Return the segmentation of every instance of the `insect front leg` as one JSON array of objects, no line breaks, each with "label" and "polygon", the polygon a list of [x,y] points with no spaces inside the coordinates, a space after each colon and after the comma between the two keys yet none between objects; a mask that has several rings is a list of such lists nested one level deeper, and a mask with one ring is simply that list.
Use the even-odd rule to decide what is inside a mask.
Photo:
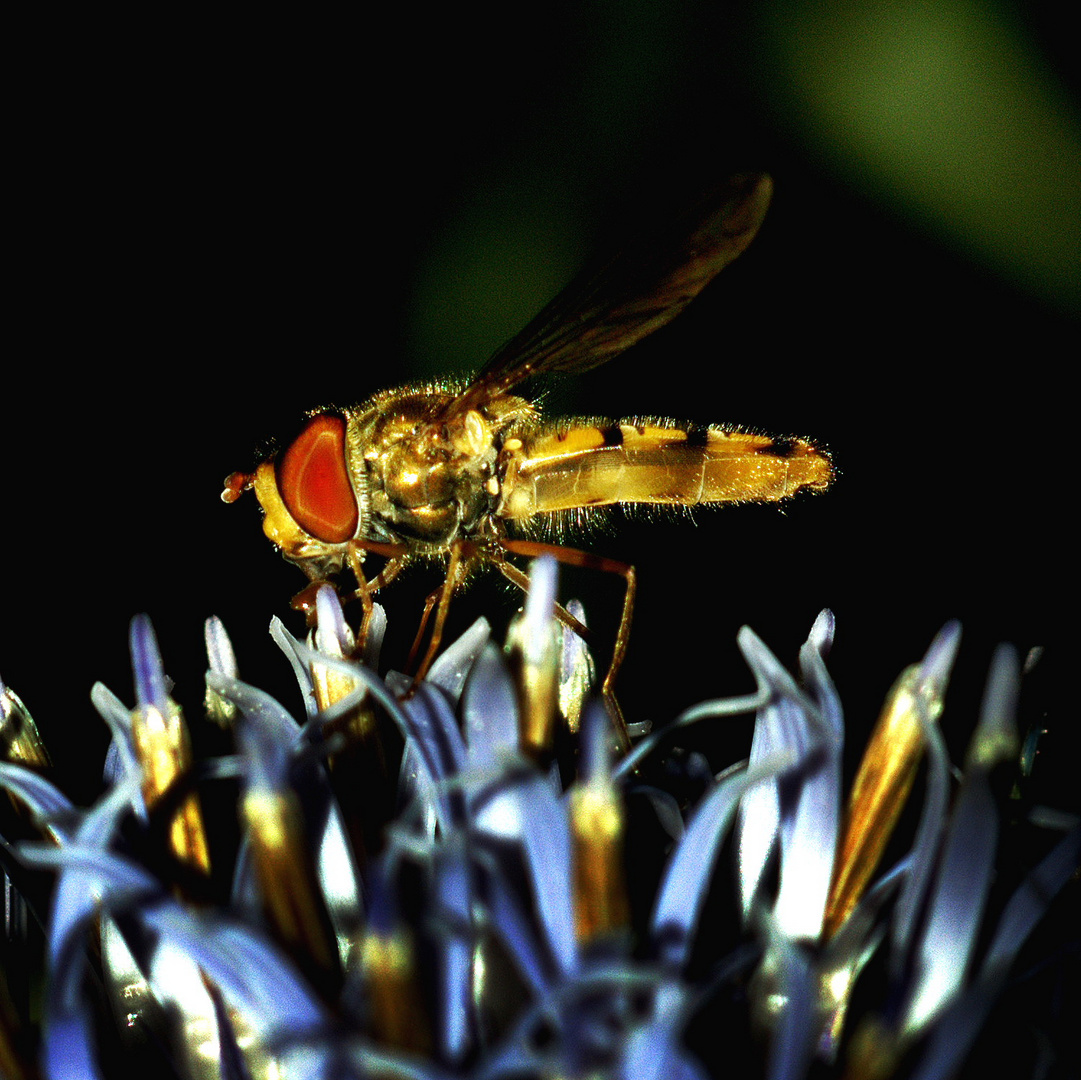
[{"label": "insect front leg", "polygon": [[[347,561],[357,583],[357,588],[352,597],[360,600],[362,607],[362,620],[357,639],[359,647],[363,649],[373,612],[372,595],[397,577],[406,562],[407,550],[403,545],[388,544],[373,541],[351,540],[347,550]],[[363,569],[363,559],[367,551],[379,555],[388,560],[380,571],[370,582]]]},{"label": "insect front leg", "polygon": [[309,628],[314,626],[316,621],[316,599],[319,589],[326,585],[334,587],[334,583],[320,578],[315,578],[309,584],[290,599],[290,607],[295,611],[302,613],[305,617],[306,623]]}]

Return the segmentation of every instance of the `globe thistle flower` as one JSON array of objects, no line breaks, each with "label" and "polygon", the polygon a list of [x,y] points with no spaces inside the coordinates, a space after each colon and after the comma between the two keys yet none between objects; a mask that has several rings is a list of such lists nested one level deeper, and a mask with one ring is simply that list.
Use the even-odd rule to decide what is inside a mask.
[{"label": "globe thistle flower", "polygon": [[[21,990],[0,1008],[0,1068],[6,1078],[109,1077],[121,1059],[196,1078],[294,1077],[501,1078],[528,1076],[705,1079],[754,1048],[758,1074],[781,1080],[831,1068],[855,1077],[955,1075],[1032,928],[1079,865],[1081,826],[1062,816],[1060,838],[987,926],[998,830],[990,774],[1016,755],[1017,658],[1006,647],[995,656],[980,719],[956,784],[937,723],[960,632],[951,624],[891,691],[846,804],[842,787],[843,710],[826,665],[834,627],[824,611],[800,652],[798,682],[747,627],[738,642],[758,686],[754,694],[706,702],[652,733],[631,725],[634,748],[624,753],[606,707],[588,694],[593,666],[581,640],[554,620],[555,564],[537,559],[526,607],[501,650],[482,620],[442,652],[423,681],[376,673],[385,615],[378,607],[359,651],[331,589],[318,594],[318,629],[300,642],[275,621],[271,631],[299,677],[303,718],[240,679],[227,634],[217,619],[207,623],[206,717],[231,732],[232,752],[197,761],[147,619],[131,624],[137,703],[130,710],[99,685],[92,701],[113,732],[105,794],[89,809],[76,808],[45,776],[42,753],[19,754],[33,721],[13,692],[0,690],[7,757],[0,779],[21,811],[4,819],[9,906],[5,966],[8,989],[21,979],[11,960],[31,939],[10,912],[37,907],[46,925],[40,1028]],[[677,753],[681,732],[738,715],[755,716],[750,755],[714,776],[700,754]],[[909,851],[889,866],[887,837],[909,793],[923,804]],[[207,834],[231,812],[240,838],[223,866]],[[733,924],[710,927],[712,896],[731,890]],[[722,855],[731,848],[738,866],[731,882]],[[926,758],[925,781],[914,784],[919,757]]]}]

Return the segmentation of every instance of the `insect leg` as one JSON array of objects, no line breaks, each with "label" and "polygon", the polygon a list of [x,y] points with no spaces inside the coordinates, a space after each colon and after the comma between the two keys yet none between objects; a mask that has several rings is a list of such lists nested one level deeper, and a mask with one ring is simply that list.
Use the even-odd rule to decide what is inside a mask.
[{"label": "insect leg", "polygon": [[[546,640],[543,632],[539,640],[527,641],[525,635],[527,620],[523,611],[520,622],[514,623],[508,631],[507,642],[510,664],[516,682],[519,706],[519,729],[521,750],[536,760],[545,760],[552,750],[554,738],[554,721],[563,693],[560,652],[554,636]],[[530,577],[507,560],[506,552],[492,549],[490,558],[505,578],[527,595],[532,585]],[[553,613],[560,622],[580,638],[590,640],[592,636],[584,624],[556,601],[553,605]],[[566,714],[565,719],[571,731],[576,731],[575,718]],[[584,680],[581,687],[583,693],[589,690],[591,679],[580,673]]]},{"label": "insect leg", "polygon": [[[556,602],[554,606],[554,615],[562,624],[587,642],[591,642],[595,639],[592,631],[572,614],[562,605]],[[494,564],[504,576],[524,593],[528,592],[530,579],[528,575],[513,565],[503,560],[493,560]]]},{"label": "insect leg", "polygon": [[459,539],[451,543],[449,560],[445,578],[441,587],[428,596],[417,633],[406,666],[409,671],[418,654],[431,613],[435,609],[435,618],[430,639],[422,661],[414,673],[414,681],[418,682],[426,676],[440,645],[451,597],[459,581],[465,576],[463,572],[477,555],[477,546],[470,541]]},{"label": "insect leg", "polygon": [[428,623],[432,611],[443,592],[444,586],[442,585],[427,596],[417,631],[405,664],[405,672],[409,673],[413,671],[425,637]]},{"label": "insect leg", "polygon": [[626,651],[636,591],[636,572],[634,566],[588,552],[539,542],[499,538],[498,544],[509,553],[534,558],[543,554],[550,554],[560,562],[585,569],[617,574],[625,580],[625,592],[620,621],[608,670],[601,686],[602,696],[616,726],[622,748],[629,748],[629,739],[624,718],[614,694],[614,683]]},{"label": "insect leg", "polygon": [[292,610],[302,613],[305,617],[307,626],[314,627],[316,619],[316,597],[319,589],[325,585],[329,585],[333,587],[333,583],[322,579],[314,579],[303,589],[291,598],[290,603]]},{"label": "insect leg", "polygon": [[[354,540],[348,544],[347,561],[357,583],[357,588],[352,597],[360,600],[362,607],[362,620],[357,639],[359,648],[363,648],[373,611],[372,595],[395,578],[405,565],[407,550],[403,545],[386,544],[372,541]],[[368,551],[386,558],[386,563],[377,575],[370,582],[363,570],[363,557]]]}]

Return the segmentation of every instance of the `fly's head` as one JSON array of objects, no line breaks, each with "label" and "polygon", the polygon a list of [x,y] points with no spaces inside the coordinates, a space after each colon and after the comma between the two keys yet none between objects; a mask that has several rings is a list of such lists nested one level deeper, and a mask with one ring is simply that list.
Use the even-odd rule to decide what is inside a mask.
[{"label": "fly's head", "polygon": [[364,462],[350,453],[347,418],[340,411],[328,409],[311,414],[299,434],[283,449],[260,462],[252,473],[234,473],[227,477],[221,497],[226,502],[234,502],[246,489],[253,488],[264,512],[263,531],[281,551],[284,557],[300,566],[311,580],[321,580],[341,570],[350,541],[364,537],[367,517],[367,484]]}]

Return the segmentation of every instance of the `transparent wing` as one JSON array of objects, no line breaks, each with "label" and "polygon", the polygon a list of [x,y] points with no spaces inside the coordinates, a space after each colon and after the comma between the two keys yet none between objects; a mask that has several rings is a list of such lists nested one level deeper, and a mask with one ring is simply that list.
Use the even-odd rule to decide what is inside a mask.
[{"label": "transparent wing", "polygon": [[550,302],[521,332],[498,350],[451,408],[454,412],[477,407],[490,397],[506,391],[530,377],[544,373],[584,371],[604,363],[674,318],[724,266],[737,257],[750,243],[764,218],[772,192],[772,180],[765,174],[744,174],[732,178],[709,202],[709,209],[683,222],[675,241],[651,238],[625,250],[598,270],[585,272]]}]

